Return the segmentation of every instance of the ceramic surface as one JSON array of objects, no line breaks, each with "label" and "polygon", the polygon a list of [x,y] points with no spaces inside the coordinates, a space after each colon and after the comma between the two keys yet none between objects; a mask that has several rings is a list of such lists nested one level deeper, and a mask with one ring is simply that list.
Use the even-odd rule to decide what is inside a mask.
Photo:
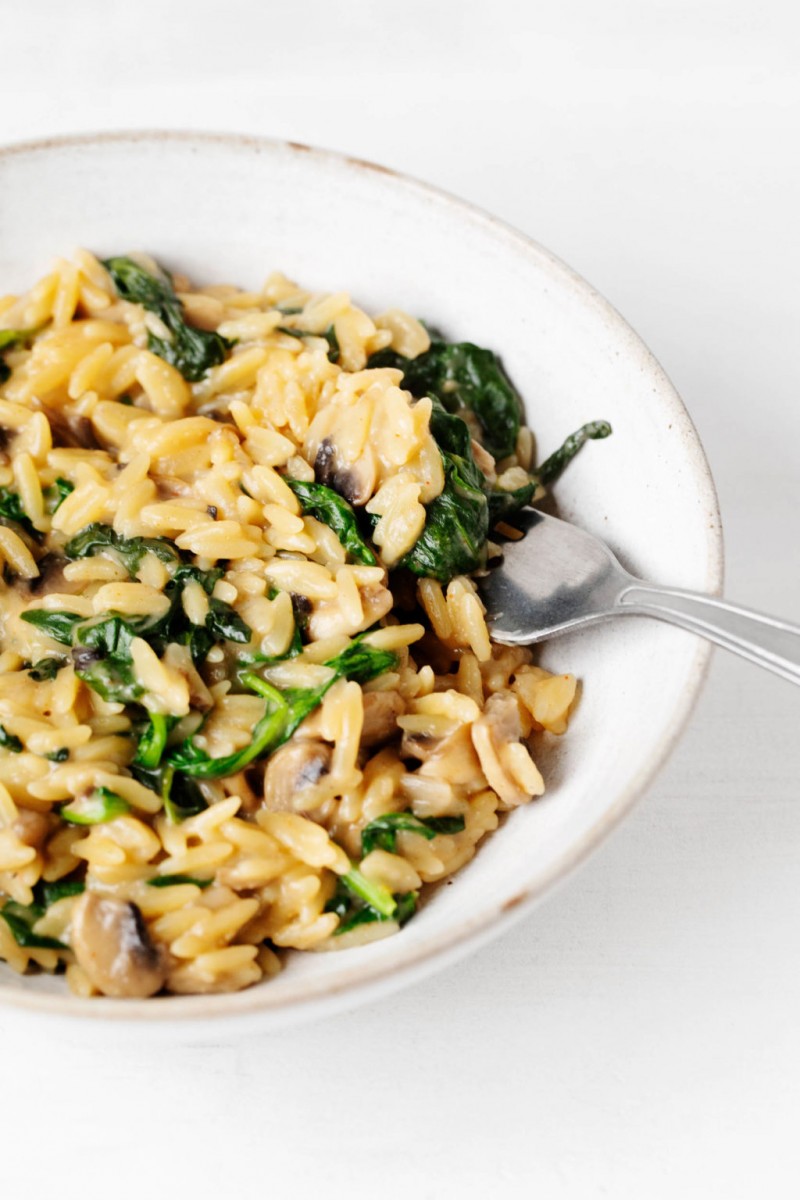
[{"label": "ceramic surface", "polygon": [[[421,316],[451,337],[473,340],[498,350],[523,396],[542,457],[585,420],[604,417],[614,425],[614,437],[586,448],[556,488],[560,513],[607,540],[628,569],[648,579],[703,591],[719,591],[722,569],[721,531],[714,489],[700,443],[686,411],[658,364],[620,316],[580,278],[538,245],[483,213],[441,192],[372,165],[300,146],[251,138],[153,133],[63,139],[0,151],[0,291],[22,288],[46,269],[51,258],[82,244],[102,255],[142,248],[198,281],[256,285],[277,268],[314,289],[346,289],[370,311],[397,305]],[[505,928],[589,853],[629,809],[674,745],[702,682],[710,650],[689,636],[655,622],[630,620],[559,639],[541,649],[542,665],[580,676],[582,695],[567,736],[549,741],[538,758],[548,785],[546,797],[510,815],[451,884],[438,887],[415,919],[397,937],[341,954],[293,954],[279,978],[234,995],[159,998],[147,1001],[81,1000],[68,995],[62,979],[19,977],[0,964],[0,1001],[36,1012],[135,1022],[245,1018],[263,1028],[278,1027],[379,996],[452,960]]]}]

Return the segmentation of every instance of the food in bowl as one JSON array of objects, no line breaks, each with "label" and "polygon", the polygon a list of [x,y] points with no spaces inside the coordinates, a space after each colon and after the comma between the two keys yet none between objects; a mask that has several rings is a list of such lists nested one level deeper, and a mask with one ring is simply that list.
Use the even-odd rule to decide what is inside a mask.
[{"label": "food in bowl", "polygon": [[394,933],[414,914],[425,888],[462,868],[502,813],[541,794],[545,786],[531,752],[540,733],[564,733],[577,682],[534,666],[531,650],[492,644],[474,580],[498,553],[492,531],[514,537],[513,514],[543,492],[585,441],[611,432],[603,421],[585,425],[537,468],[518,396],[493,352],[468,343],[448,343],[398,309],[371,318],[344,294],[311,294],[277,273],[257,292],[222,286],[195,288],[142,255],[99,259],[81,251],[20,296],[0,299],[0,547],[4,580],[0,658],[0,954],[15,970],[62,970],[78,995],[136,996],[237,990],[279,971],[281,951],[342,949]]}]

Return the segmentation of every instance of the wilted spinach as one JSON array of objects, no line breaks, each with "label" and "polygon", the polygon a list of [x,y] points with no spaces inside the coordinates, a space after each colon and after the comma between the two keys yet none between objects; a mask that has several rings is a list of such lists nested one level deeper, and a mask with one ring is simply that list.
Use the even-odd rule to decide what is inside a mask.
[{"label": "wilted spinach", "polygon": [[150,332],[148,336],[148,349],[178,369],[188,382],[199,382],[210,368],[224,362],[232,343],[216,333],[201,330],[187,324],[183,314],[183,306],[175,293],[171,279],[165,271],[160,270],[158,275],[151,274],[128,256],[116,256],[104,261],[104,265],[111,276],[119,296],[123,299],[140,304],[157,315],[170,332],[171,338],[161,338]]},{"label": "wilted spinach", "polygon": [[466,825],[462,816],[420,819],[407,812],[387,813],[371,821],[361,832],[362,855],[367,855],[377,848],[393,853],[396,849],[396,839],[398,832],[405,831],[417,834],[429,840],[440,834],[455,834],[463,831]]},{"label": "wilted spinach", "polygon": [[324,664],[332,670],[331,679],[315,688],[295,688],[282,691],[251,672],[242,672],[239,677],[242,684],[263,697],[266,702],[264,715],[254,728],[251,742],[239,751],[217,758],[211,757],[190,738],[168,756],[168,762],[184,773],[197,778],[212,779],[235,774],[256,759],[272,753],[289,739],[301,723],[322,701],[327,692],[340,677],[364,683],[393,668],[398,660],[392,652],[377,649],[357,638],[344,651]]},{"label": "wilted spinach", "polygon": [[489,526],[489,506],[484,489],[485,478],[474,461],[469,430],[463,420],[449,413],[435,400],[430,423],[431,431],[442,456],[445,478],[444,490],[427,506],[425,526],[418,540],[400,563],[418,576],[434,578],[445,584],[456,575],[472,572],[484,564]]},{"label": "wilted spinach", "polygon": [[481,443],[495,458],[500,459],[514,453],[522,416],[522,404],[519,396],[503,369],[499,358],[492,351],[468,342],[450,343],[435,338],[427,351],[412,359],[406,358],[389,350],[380,351],[369,359],[369,367],[393,366],[403,371],[403,386],[417,397],[427,396],[438,399],[450,413],[465,407],[476,415],[482,431]]},{"label": "wilted spinach", "polygon": [[356,562],[374,566],[378,560],[360,533],[355,513],[350,504],[331,488],[321,484],[287,478],[286,482],[297,497],[304,513],[312,516],[332,529],[342,545]]}]

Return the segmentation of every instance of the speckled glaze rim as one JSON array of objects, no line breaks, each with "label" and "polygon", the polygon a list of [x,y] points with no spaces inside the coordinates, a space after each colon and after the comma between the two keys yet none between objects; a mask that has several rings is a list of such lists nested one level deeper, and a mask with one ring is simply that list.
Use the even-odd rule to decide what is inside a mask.
[{"label": "speckled glaze rim", "polygon": [[[488,907],[480,914],[450,926],[446,932],[406,948],[398,938],[396,958],[391,966],[372,964],[367,960],[348,968],[345,954],[338,976],[323,982],[303,981],[275,1002],[266,986],[229,994],[159,997],[143,1000],[84,999],[68,994],[38,993],[0,984],[0,1002],[30,1014],[101,1020],[114,1026],[141,1027],[144,1022],[151,1031],[186,1020],[193,1031],[205,1020],[218,1030],[218,1018],[236,1018],[236,1029],[261,1027],[275,1029],[345,1010],[410,984],[454,962],[505,931],[575,869],[606,838],[639,799],[673,750],[694,708],[709,668],[712,646],[699,640],[682,695],[651,759],[588,831],[516,896]],[[483,229],[581,295],[631,351],[641,353],[655,385],[654,400],[680,431],[689,467],[706,512],[708,572],[704,590],[717,595],[721,591],[724,563],[721,517],[715,488],[700,438],[680,398],[658,362],[615,308],[580,276],[544,247],[499,219],[445,191],[369,161],[289,141],[240,134],[145,130],[60,136],[0,147],[0,162],[14,156],[36,156],[56,150],[147,144],[221,146],[244,152],[288,153],[307,156],[347,172],[370,172],[389,177],[402,192],[414,194]]]}]

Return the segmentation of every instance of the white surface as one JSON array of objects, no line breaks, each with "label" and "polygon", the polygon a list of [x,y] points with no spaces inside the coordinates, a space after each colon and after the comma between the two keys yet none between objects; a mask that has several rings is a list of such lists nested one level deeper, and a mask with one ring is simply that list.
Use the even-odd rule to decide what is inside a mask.
[{"label": "white surface", "polygon": [[[57,1186],[59,1197],[137,1197],[159,1185],[196,1197],[292,1191],[298,1195],[626,1197],[794,1195],[797,1169],[800,850],[798,690],[720,656],[687,736],[648,797],[606,848],[556,895],[501,941],[446,973],[373,1008],[270,1038],[220,1039],[201,1045],[96,1044],[89,1029],[53,1030],[3,1015],[3,1195],[28,1200]],[[616,304],[662,360],[696,420],[718,481],[727,533],[729,596],[790,616],[800,617],[798,469],[800,462],[798,243],[800,87],[795,71],[798,18],[788,4],[704,3],[422,4],[211,4],[39,5],[4,12],[6,52],[0,81],[0,142],[65,131],[150,125],[238,129],[331,145],[425,177],[508,218],[567,260]]]}]

